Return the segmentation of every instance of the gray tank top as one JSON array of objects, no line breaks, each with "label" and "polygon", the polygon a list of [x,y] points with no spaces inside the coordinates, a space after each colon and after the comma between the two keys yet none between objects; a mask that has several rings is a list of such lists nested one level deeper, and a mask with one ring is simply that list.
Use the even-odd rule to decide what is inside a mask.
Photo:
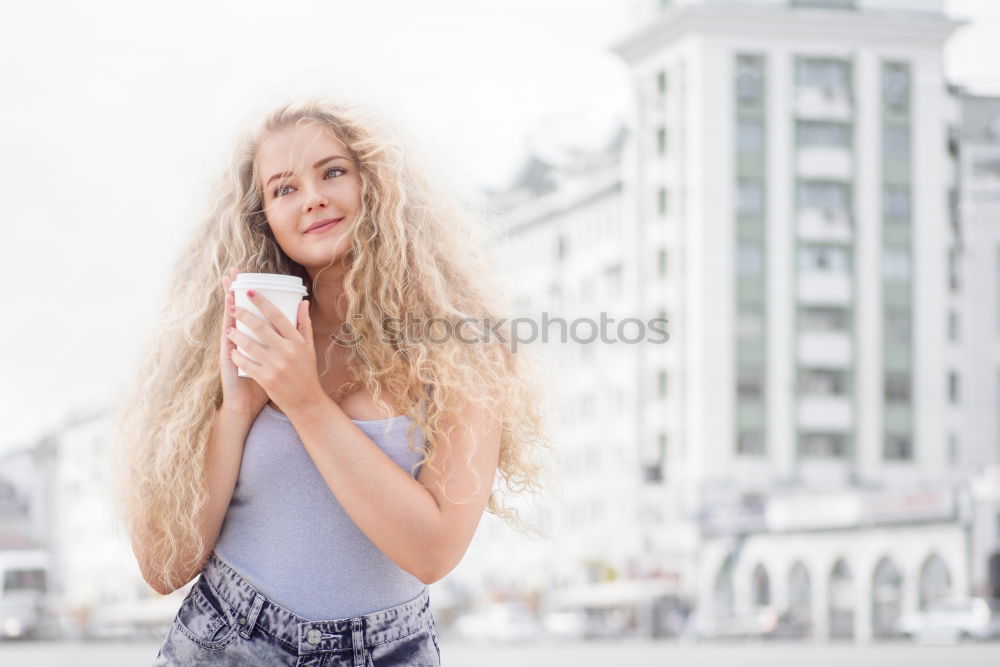
[{"label": "gray tank top", "polygon": [[[238,480],[215,547],[216,554],[235,568],[268,599],[309,620],[327,620],[354,617],[396,606],[418,596],[427,585],[384,556],[348,516],[318,471],[287,416],[267,404],[259,414],[247,435]],[[412,451],[406,443],[411,417],[405,415],[374,421],[351,420],[403,469],[416,478],[423,451]],[[417,427],[414,438],[418,447],[425,445],[424,433]]]}]

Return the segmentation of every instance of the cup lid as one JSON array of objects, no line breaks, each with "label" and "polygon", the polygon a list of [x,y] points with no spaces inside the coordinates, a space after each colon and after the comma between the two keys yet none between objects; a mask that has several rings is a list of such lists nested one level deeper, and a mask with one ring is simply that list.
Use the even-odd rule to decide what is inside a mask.
[{"label": "cup lid", "polygon": [[231,286],[232,289],[265,289],[291,291],[298,293],[304,296],[308,294],[301,278],[294,275],[266,273],[238,273]]}]

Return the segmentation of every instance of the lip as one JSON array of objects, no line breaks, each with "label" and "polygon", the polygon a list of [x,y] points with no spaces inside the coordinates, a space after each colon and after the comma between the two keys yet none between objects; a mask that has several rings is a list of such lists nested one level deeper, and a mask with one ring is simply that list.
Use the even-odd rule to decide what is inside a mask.
[{"label": "lip", "polygon": [[330,229],[343,220],[345,218],[341,217],[342,218],[333,218],[322,220],[312,224],[304,233],[321,233]]}]

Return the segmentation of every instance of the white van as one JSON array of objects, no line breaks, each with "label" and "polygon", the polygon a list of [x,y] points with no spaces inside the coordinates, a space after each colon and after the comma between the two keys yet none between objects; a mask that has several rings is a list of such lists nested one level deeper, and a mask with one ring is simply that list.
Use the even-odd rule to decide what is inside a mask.
[{"label": "white van", "polygon": [[47,608],[52,562],[50,554],[46,551],[34,549],[17,549],[15,550],[0,550],[0,640],[9,638],[36,637],[44,630],[43,626],[47,616]]}]

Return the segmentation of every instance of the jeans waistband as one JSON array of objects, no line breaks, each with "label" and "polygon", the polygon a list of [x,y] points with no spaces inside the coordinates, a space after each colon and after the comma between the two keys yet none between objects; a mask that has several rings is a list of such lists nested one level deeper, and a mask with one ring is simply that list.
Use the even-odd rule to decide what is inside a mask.
[{"label": "jeans waistband", "polygon": [[356,617],[326,620],[310,620],[297,615],[265,597],[234,569],[213,552],[202,570],[202,575],[223,600],[231,607],[230,611],[234,614],[230,621],[241,625],[240,634],[247,639],[256,627],[285,643],[301,655],[320,652],[353,650],[360,653],[364,645],[370,647],[408,636],[430,622],[429,593],[427,587],[415,598],[398,606]]}]

